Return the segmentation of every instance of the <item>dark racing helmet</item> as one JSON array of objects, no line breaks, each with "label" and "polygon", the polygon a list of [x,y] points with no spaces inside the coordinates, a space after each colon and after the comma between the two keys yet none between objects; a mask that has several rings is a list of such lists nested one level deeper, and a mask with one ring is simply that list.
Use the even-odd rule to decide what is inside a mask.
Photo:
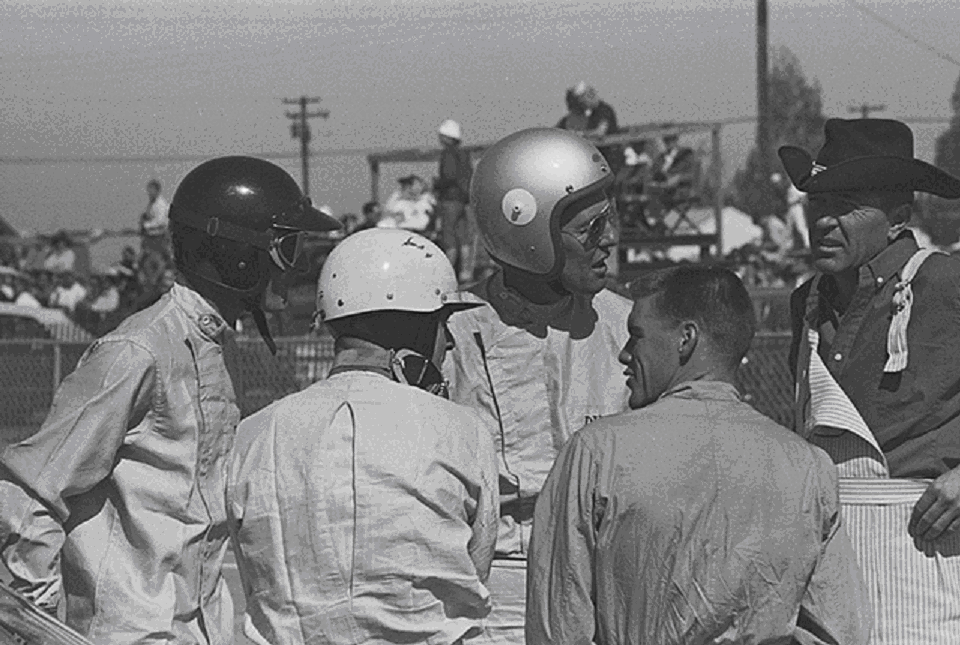
[{"label": "dark racing helmet", "polygon": [[206,161],[189,172],[179,185],[172,199],[169,216],[176,268],[201,289],[206,288],[236,299],[252,314],[267,344],[274,350],[261,306],[262,297],[269,283],[272,264],[284,272],[302,272],[309,268],[302,254],[305,232],[340,229],[340,223],[312,206],[310,199],[304,196],[296,182],[283,168],[264,160],[245,156],[227,156]]}]

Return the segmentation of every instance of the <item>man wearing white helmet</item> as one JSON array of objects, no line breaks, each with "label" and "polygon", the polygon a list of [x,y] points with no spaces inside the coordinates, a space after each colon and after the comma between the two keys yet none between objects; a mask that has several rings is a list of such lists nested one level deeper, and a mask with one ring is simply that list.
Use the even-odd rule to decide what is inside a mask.
[{"label": "man wearing white helmet", "polygon": [[535,501],[561,447],[573,433],[591,420],[627,410],[629,394],[616,356],[626,341],[630,301],[605,289],[608,257],[616,241],[616,210],[609,192],[614,177],[598,149],[581,137],[565,130],[539,128],[517,132],[489,147],[477,165],[471,185],[471,199],[483,243],[500,270],[470,290],[488,303],[450,321],[456,347],[444,369],[451,383],[451,399],[478,408],[499,440],[501,512],[497,549],[489,584],[495,604],[486,630],[495,642],[522,643],[524,639],[526,559]]},{"label": "man wearing white helmet", "polygon": [[446,321],[453,313],[479,305],[467,294],[457,293],[457,282],[448,259],[436,245],[418,234],[394,229],[370,229],[350,235],[333,250],[319,274],[316,317],[326,323],[335,338],[335,363],[328,377],[242,421],[237,432],[236,451],[229,470],[227,500],[233,542],[247,600],[247,633],[256,641],[274,643],[425,643],[449,645],[481,634],[481,619],[490,612],[490,595],[485,585],[493,555],[498,515],[495,450],[489,430],[474,411],[446,400],[440,366],[452,344]]},{"label": "man wearing white helmet", "polygon": [[441,245],[457,271],[461,281],[470,281],[473,273],[472,242],[472,227],[467,210],[472,169],[469,153],[461,148],[462,137],[460,123],[448,118],[438,127],[438,137],[442,147],[439,163],[438,174],[434,186],[438,201],[438,211],[441,223]]}]

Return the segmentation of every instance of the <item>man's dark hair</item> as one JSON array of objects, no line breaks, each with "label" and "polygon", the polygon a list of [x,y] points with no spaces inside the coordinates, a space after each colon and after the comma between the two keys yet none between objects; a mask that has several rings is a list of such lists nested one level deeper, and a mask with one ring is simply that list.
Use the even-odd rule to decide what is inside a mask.
[{"label": "man's dark hair", "polygon": [[735,273],[722,267],[703,265],[682,265],[646,273],[629,284],[630,295],[634,300],[654,296],[654,304],[658,313],[677,324],[686,321],[694,321],[711,340],[717,354],[727,362],[729,367],[736,367],[748,351],[756,330],[756,320],[752,301],[743,283]]},{"label": "man's dark hair", "polygon": [[155,188],[158,192],[161,190],[161,186],[160,182],[156,179],[152,179],[148,181],[147,186]]},{"label": "man's dark hair", "polygon": [[369,201],[364,203],[362,207],[362,211],[363,215],[367,216],[373,213],[373,212],[379,205],[379,201]]},{"label": "man's dark hair", "polygon": [[445,315],[442,310],[431,312],[416,312],[393,310],[381,310],[358,314],[326,322],[334,337],[348,336],[365,340],[385,348],[395,350],[406,349],[415,351],[427,358],[431,357],[438,329]]}]

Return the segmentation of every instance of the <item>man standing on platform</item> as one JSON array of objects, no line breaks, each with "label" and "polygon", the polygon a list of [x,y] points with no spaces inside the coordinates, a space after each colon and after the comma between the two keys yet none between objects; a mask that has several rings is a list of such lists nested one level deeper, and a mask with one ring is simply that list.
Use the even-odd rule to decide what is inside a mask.
[{"label": "man standing on platform", "polygon": [[460,124],[452,119],[447,119],[438,127],[438,137],[442,147],[437,176],[434,186],[438,202],[437,209],[440,219],[441,235],[441,245],[458,274],[458,279],[462,282],[469,282],[473,277],[473,268],[474,230],[468,208],[470,182],[472,175],[472,167],[469,153],[461,148],[462,135]]},{"label": "man standing on platform", "polygon": [[841,511],[865,578],[875,617],[871,643],[955,644],[960,633],[960,330],[960,261],[919,247],[907,227],[916,190],[952,199],[960,198],[960,180],[914,157],[912,131],[902,122],[876,119],[852,120],[831,119],[825,123],[825,142],[815,159],[803,149],[785,146],[778,153],[793,184],[809,196],[807,215],[815,276],[798,288],[790,298],[794,334],[790,357],[797,379],[796,432],[827,451],[839,469]]}]

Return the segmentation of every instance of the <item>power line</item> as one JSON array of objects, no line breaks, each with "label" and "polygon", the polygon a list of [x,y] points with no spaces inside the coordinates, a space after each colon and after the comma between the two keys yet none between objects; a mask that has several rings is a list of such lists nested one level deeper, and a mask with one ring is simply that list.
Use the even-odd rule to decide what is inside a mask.
[{"label": "power line", "polygon": [[[291,160],[300,158],[300,152],[263,152],[255,153],[245,152],[217,151],[210,154],[134,156],[81,156],[47,157],[16,156],[0,157],[0,165],[51,165],[73,163],[109,164],[120,163],[156,163],[201,162],[217,156],[229,154],[245,154],[269,160]],[[310,151],[310,158],[363,157],[374,154],[385,154],[405,146],[395,146],[390,148],[358,148],[326,149],[319,151]],[[694,122],[669,122],[676,127],[699,124],[717,124],[723,126],[745,125],[757,122],[757,116],[744,116],[721,119],[706,119]],[[937,117],[907,116],[896,119],[909,124],[950,124],[952,117]]]},{"label": "power line", "polygon": [[914,36],[894,23],[871,10],[861,5],[853,0],[845,0],[853,7],[896,32],[906,39],[934,54],[941,59],[960,67],[960,60],[959,60]]}]

